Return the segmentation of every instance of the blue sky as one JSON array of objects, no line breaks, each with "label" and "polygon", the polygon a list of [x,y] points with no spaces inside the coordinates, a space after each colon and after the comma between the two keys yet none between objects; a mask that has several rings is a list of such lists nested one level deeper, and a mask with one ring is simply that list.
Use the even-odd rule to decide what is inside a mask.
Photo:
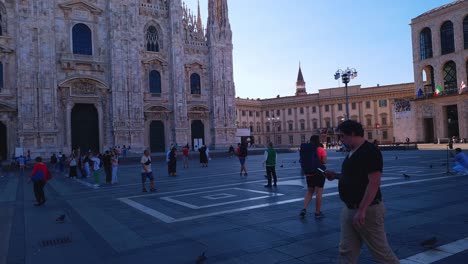
[{"label": "blue sky", "polygon": [[[230,21],[233,32],[234,58],[234,79],[236,86],[236,96],[243,98],[271,98],[277,95],[286,96],[294,94],[299,62],[300,61],[308,93],[316,93],[319,89],[343,86],[341,82],[334,80],[333,76],[337,69],[354,68],[358,71],[358,78],[351,80],[350,85],[360,85],[364,87],[402,83],[414,81],[412,61],[411,32],[410,24],[411,19],[433,8],[452,2],[452,0],[356,0],[352,1],[336,0],[228,0]],[[204,26],[207,20],[207,0],[200,0],[201,10]],[[184,0],[195,14],[198,0]]]}]

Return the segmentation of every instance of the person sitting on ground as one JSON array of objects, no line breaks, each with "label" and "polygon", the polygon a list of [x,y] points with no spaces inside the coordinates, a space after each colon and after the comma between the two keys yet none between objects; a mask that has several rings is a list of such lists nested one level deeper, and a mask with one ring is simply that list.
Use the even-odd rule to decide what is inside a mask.
[{"label": "person sitting on ground", "polygon": [[468,174],[468,154],[467,156],[464,152],[463,153],[461,148],[456,148],[455,151],[455,155],[452,153],[449,155],[454,158],[454,161],[456,164],[452,169],[456,172],[460,174]]}]

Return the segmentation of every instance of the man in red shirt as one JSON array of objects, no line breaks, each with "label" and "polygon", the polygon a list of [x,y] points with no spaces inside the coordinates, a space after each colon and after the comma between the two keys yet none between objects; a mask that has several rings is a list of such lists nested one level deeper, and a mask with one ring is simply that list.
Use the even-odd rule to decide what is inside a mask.
[{"label": "man in red shirt", "polygon": [[32,181],[34,185],[34,192],[36,199],[37,203],[33,205],[37,206],[40,206],[44,204],[46,200],[45,198],[44,189],[47,180],[51,179],[51,175],[48,169],[46,164],[42,162],[42,158],[37,156],[35,160],[36,162],[31,173],[30,177],[30,181]]}]

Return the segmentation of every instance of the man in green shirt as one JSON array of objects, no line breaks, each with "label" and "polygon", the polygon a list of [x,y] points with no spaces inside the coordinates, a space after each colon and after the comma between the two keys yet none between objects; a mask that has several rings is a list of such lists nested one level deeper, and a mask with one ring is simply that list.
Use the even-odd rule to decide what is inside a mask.
[{"label": "man in green shirt", "polygon": [[268,182],[265,186],[267,188],[271,188],[272,186],[272,177],[273,179],[273,186],[276,187],[277,185],[277,177],[275,167],[276,166],[277,154],[276,150],[273,148],[273,144],[270,142],[267,149],[264,153],[263,165],[265,165],[266,169],[267,178]]}]

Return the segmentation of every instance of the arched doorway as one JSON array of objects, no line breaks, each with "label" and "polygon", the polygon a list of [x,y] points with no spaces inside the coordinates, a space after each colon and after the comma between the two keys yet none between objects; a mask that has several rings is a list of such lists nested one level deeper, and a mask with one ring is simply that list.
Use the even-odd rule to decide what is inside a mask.
[{"label": "arched doorway", "polygon": [[8,151],[7,146],[7,129],[5,125],[1,122],[0,123],[0,160],[4,160],[8,159],[7,155]]},{"label": "arched doorway", "polygon": [[191,124],[191,129],[192,145],[192,149],[196,150],[202,145],[207,144],[205,143],[204,134],[204,125],[201,120],[193,120]]},{"label": "arched doorway", "polygon": [[150,148],[151,152],[165,152],[165,142],[164,125],[162,121],[152,121],[150,125]]},{"label": "arched doorway", "polygon": [[75,104],[71,112],[71,141],[73,150],[80,147],[82,151],[86,151],[90,150],[95,151],[100,151],[99,144],[99,129],[98,114],[96,109],[93,104]]}]

